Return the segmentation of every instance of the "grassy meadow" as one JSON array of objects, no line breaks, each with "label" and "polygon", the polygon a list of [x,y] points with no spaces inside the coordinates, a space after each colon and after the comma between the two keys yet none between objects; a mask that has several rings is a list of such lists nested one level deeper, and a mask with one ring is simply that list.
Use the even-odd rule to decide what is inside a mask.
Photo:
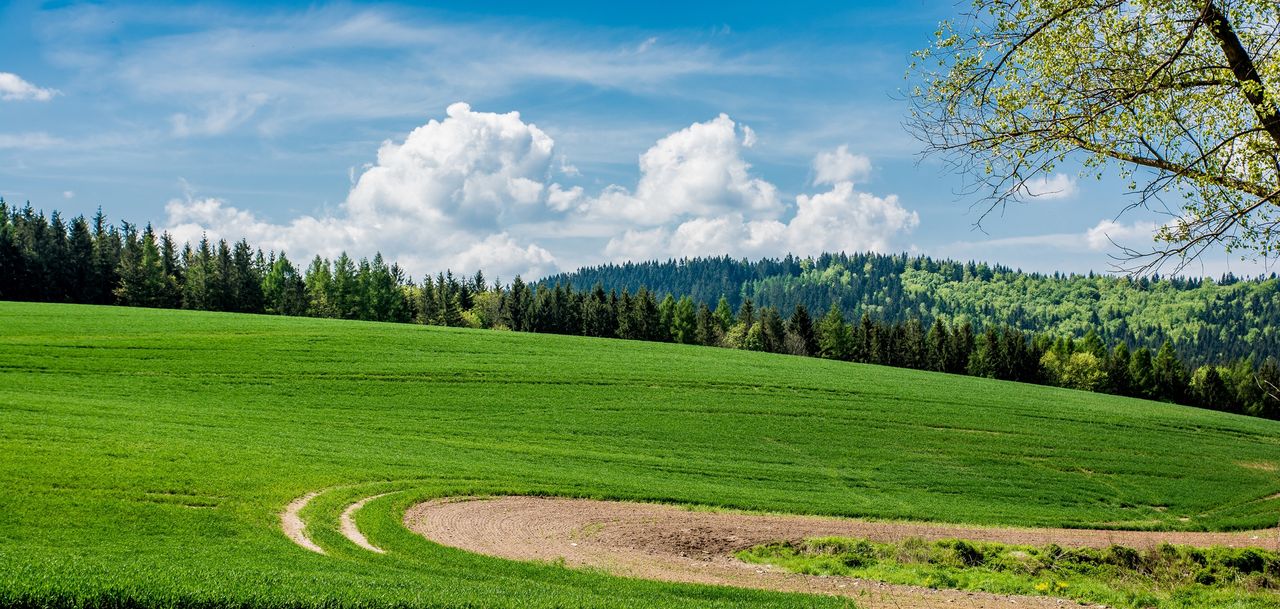
[{"label": "grassy meadow", "polygon": [[[1274,526],[1280,513],[1280,422],[1105,395],[908,370],[730,350],[585,338],[327,320],[67,305],[0,303],[0,606],[251,607],[427,606],[431,607],[844,606],[840,599],[628,580],[546,564],[513,563],[437,546],[401,528],[403,508],[426,498],[451,494],[526,493],[659,501],[768,511],[1006,525],[1173,529],[1236,529]],[[329,487],[303,514],[327,557],[298,548],[280,533],[278,514],[294,497]],[[358,524],[387,555],[369,554],[339,536],[336,516],[353,499],[390,491],[358,513]]]}]

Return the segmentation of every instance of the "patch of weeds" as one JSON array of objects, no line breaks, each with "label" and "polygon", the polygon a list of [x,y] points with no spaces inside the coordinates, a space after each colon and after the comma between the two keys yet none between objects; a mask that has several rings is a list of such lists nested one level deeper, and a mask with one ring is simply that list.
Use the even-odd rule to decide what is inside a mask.
[{"label": "patch of weeds", "polygon": [[894,543],[880,543],[862,539],[825,537],[809,539],[797,544],[777,543],[755,547],[737,554],[744,561],[777,565],[802,574],[849,576],[895,583],[1006,594],[1042,595],[1125,608],[1211,609],[1216,608],[1280,609],[1280,554],[1256,548],[1199,548],[1166,544],[1143,550],[1115,545],[1104,548],[1064,548],[1057,545],[1023,546],[953,539],[930,542],[915,537]]}]

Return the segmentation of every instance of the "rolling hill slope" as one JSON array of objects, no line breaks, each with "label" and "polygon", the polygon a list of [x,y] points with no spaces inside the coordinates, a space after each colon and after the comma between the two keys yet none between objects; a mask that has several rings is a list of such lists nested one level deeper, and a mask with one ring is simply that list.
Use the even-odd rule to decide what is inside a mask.
[{"label": "rolling hill slope", "polygon": [[[434,545],[400,527],[403,509],[425,498],[462,494],[541,494],[647,500],[783,512],[1005,525],[1226,530],[1275,526],[1280,501],[1280,422],[1110,396],[966,377],[731,350],[561,336],[311,319],[66,305],[0,303],[0,603],[9,606],[351,606],[371,604],[429,606],[841,606],[839,600],[621,579],[544,564],[511,563]],[[301,550],[280,532],[279,512],[290,500],[319,489],[331,489],[303,511],[325,556]],[[385,492],[360,513],[360,525],[387,555],[371,554],[347,542],[337,531],[338,513],[353,499]]]}]

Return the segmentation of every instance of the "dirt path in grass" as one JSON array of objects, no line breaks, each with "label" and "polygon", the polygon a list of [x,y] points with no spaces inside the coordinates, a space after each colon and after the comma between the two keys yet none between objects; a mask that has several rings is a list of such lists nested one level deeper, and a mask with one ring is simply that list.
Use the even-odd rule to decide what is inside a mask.
[{"label": "dirt path in grass", "polygon": [[386,496],[392,493],[383,493],[377,495],[366,497],[348,506],[340,516],[340,531],[346,538],[361,548],[384,555],[384,550],[372,544],[359,530],[354,521],[354,514],[368,502]]},{"label": "dirt path in grass", "polygon": [[315,491],[299,497],[287,505],[280,515],[282,529],[285,535],[296,544],[306,549],[324,555],[325,551],[311,540],[305,533],[305,524],[300,516],[300,511],[314,498],[324,491]]},{"label": "dirt path in grass", "polygon": [[1099,531],[1091,530],[994,528],[918,523],[888,523],[818,517],[689,511],[676,506],[558,498],[502,497],[440,499],[416,505],[404,515],[407,528],[443,545],[514,560],[564,561],[567,566],[600,568],[616,575],[669,581],[848,596],[867,609],[922,609],[940,607],[991,608],[1076,606],[1076,602],[1045,597],[1012,596],[887,584],[844,577],[806,576],[771,567],[744,563],[731,556],[735,551],[774,541],[795,541],[814,536],[850,536],[890,542],[916,536],[925,539],[959,538],[1020,544],[1104,547],[1113,543],[1144,549],[1164,542],[1195,545],[1255,546],[1273,549],[1280,547],[1280,530],[1239,533]]}]

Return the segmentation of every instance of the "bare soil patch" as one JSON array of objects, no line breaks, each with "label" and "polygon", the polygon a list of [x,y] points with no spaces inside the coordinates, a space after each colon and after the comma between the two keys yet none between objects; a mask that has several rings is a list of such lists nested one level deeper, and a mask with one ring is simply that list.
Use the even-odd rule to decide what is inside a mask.
[{"label": "bare soil patch", "polygon": [[862,537],[880,541],[898,541],[912,536],[931,540],[953,538],[1020,544],[1105,547],[1114,543],[1142,549],[1164,543],[1280,548],[1280,530],[1233,533],[1106,531],[1093,530],[996,528],[923,523],[873,522],[837,518],[696,511],[665,505],[555,498],[500,497],[440,499],[416,505],[404,515],[407,528],[443,545],[514,560],[562,561],[568,566],[597,568],[622,576],[680,582],[847,596],[855,598],[861,607],[915,609],[939,607],[991,608],[1076,606],[1075,602],[1055,598],[1016,596],[894,585],[843,577],[806,576],[737,560],[731,553],[760,544],[822,536]]},{"label": "bare soil patch", "polygon": [[314,491],[298,498],[287,505],[280,515],[282,529],[285,535],[296,544],[306,549],[324,555],[325,551],[311,540],[305,533],[305,524],[300,516],[300,511],[314,498],[324,491]]},{"label": "bare soil patch", "polygon": [[1273,472],[1280,471],[1280,466],[1273,462],[1267,461],[1255,461],[1251,462],[1239,462],[1238,465],[1244,468],[1268,472]]},{"label": "bare soil patch", "polygon": [[354,521],[354,514],[367,503],[392,493],[384,493],[363,498],[347,507],[340,516],[340,531],[346,538],[363,549],[380,554],[385,554],[384,550],[372,544],[359,530]]}]

